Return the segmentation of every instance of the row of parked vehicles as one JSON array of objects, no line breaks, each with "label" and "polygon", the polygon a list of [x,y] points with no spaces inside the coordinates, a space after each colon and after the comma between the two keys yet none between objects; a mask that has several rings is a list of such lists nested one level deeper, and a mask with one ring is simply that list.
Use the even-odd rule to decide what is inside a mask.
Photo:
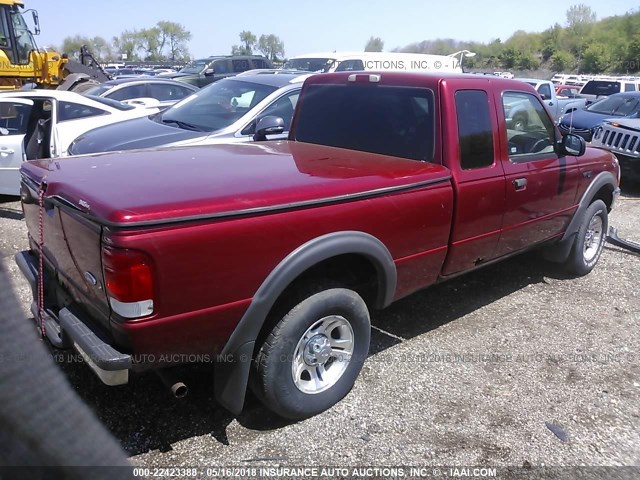
[{"label": "row of parked vehicles", "polygon": [[[45,158],[143,148],[252,141],[257,138],[279,139],[286,138],[303,80],[310,75],[309,71],[279,69],[260,69],[243,72],[215,82],[204,89],[171,78],[153,77],[120,78],[91,87],[82,94],[52,90],[30,90],[5,93],[1,101],[0,124],[2,131],[0,153],[0,194],[18,194],[18,168],[23,159]],[[561,132],[578,134],[588,142],[594,141],[599,146],[616,151],[621,158],[626,179],[635,179],[639,176],[637,164],[638,144],[631,139],[625,142],[625,135],[594,135],[597,130],[628,130],[634,128],[634,121],[621,126],[614,121],[603,123],[606,119],[635,119],[640,111],[640,92],[635,91],[588,97],[576,94],[576,87],[554,84],[550,81],[535,79],[520,79],[534,87],[545,103]],[[527,103],[518,101],[505,105],[509,125],[516,130],[525,130],[536,114]],[[277,116],[283,119],[282,129],[265,134],[256,130],[258,120],[266,116]],[[311,65],[311,56],[299,60],[310,68],[330,65],[339,69],[337,62],[320,55],[320,63]]]}]

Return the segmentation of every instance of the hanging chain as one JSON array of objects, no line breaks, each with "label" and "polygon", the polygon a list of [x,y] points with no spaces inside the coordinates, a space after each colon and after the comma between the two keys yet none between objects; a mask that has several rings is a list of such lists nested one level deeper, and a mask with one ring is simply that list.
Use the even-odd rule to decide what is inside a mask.
[{"label": "hanging chain", "polygon": [[39,192],[39,239],[38,237],[39,253],[38,280],[38,292],[37,307],[38,317],[37,322],[43,337],[46,336],[46,333],[44,321],[44,245],[44,194],[45,196],[44,178],[43,178],[40,185]]}]

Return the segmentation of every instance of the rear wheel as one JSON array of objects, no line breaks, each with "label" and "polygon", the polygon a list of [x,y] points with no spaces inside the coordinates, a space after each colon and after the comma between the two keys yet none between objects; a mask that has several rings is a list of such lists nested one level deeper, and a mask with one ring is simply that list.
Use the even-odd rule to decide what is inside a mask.
[{"label": "rear wheel", "polygon": [[582,222],[576,235],[572,249],[565,265],[571,273],[582,276],[588,274],[595,266],[600,257],[606,238],[606,234],[608,230],[608,212],[605,203],[601,200],[595,200],[587,209],[584,214]]},{"label": "rear wheel", "polygon": [[309,417],[328,409],[342,399],[351,389],[361,369],[369,349],[370,335],[370,322],[368,309],[362,298],[354,291],[343,288],[330,288],[306,296],[279,321],[265,340],[255,359],[256,380],[252,385],[266,407],[285,418],[300,419]]}]

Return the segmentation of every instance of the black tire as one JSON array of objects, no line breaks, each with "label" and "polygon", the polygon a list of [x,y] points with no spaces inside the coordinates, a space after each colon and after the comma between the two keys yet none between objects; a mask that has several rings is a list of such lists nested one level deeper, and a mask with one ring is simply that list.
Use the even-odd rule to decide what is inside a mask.
[{"label": "black tire", "polygon": [[526,115],[524,114],[516,114],[513,119],[513,128],[514,130],[523,131],[527,128],[528,124],[528,119]]},{"label": "black tire", "polygon": [[[343,288],[329,288],[306,296],[277,323],[262,345],[255,358],[255,378],[251,385],[256,394],[267,408],[285,418],[296,420],[307,418],[327,410],[341,400],[351,390],[368,353],[370,340],[370,321],[368,309],[363,299],[354,291]],[[302,351],[306,352],[313,346],[309,337],[305,340],[303,336],[310,335],[312,339],[321,338],[311,329],[330,322],[327,318],[336,320],[340,326],[339,336],[344,329],[351,334],[352,355],[345,365],[336,353],[341,351],[329,348],[332,356],[321,366],[325,379],[334,376],[327,372],[339,372],[336,381],[325,389],[312,393],[303,391],[297,384],[306,384],[305,370],[316,371],[316,367],[311,367],[296,360],[302,358],[295,353],[300,351],[300,345],[306,345]],[[294,381],[293,365],[304,366],[303,375]],[[338,341],[345,341],[336,336],[330,330],[329,335]],[[315,384],[310,377],[308,384],[312,389]],[[352,330],[342,323],[342,320],[346,321]],[[332,341],[326,335],[327,343]]]},{"label": "black tire", "polygon": [[[586,210],[575,238],[574,243],[568,258],[565,264],[567,271],[578,276],[582,276],[587,274],[592,271],[600,257],[606,239],[606,235],[608,231],[608,211],[605,203],[601,200],[595,200]],[[594,239],[594,233],[598,236]]]}]

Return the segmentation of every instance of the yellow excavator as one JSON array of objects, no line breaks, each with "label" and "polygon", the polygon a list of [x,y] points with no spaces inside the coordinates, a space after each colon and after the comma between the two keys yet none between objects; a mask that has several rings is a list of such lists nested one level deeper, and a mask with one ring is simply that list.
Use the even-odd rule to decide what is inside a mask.
[{"label": "yellow excavator", "polygon": [[[40,33],[38,14],[36,10],[24,10],[24,2],[20,0],[0,0],[0,91],[18,89],[28,86],[43,88],[81,91],[93,85],[107,81],[109,77],[91,55],[85,46],[81,49],[79,62],[68,58],[66,54],[38,49],[33,36]],[[22,15],[31,12],[35,32],[30,31]]]}]

